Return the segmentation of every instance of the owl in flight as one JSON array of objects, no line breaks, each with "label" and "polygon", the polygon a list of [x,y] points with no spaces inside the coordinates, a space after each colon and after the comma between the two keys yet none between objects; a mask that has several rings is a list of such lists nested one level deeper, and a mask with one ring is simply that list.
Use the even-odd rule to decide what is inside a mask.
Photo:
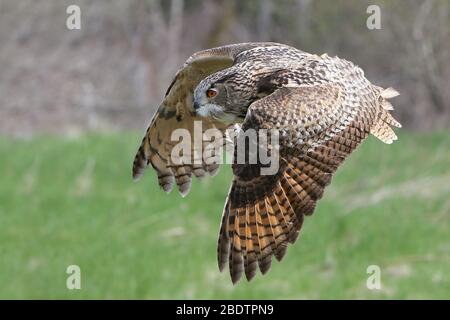
[{"label": "owl in flight", "polygon": [[[244,272],[248,281],[254,277],[258,268],[263,275],[269,270],[273,255],[279,261],[284,257],[288,244],[296,242],[305,216],[311,215],[334,173],[347,156],[371,133],[388,145],[398,138],[390,126],[402,127],[388,112],[394,109],[388,100],[399,94],[392,88],[384,89],[370,83],[365,77],[362,69],[350,62],[340,58],[306,53],[290,46],[276,43],[243,43],[224,46],[197,52],[190,57],[176,74],[148,128],[133,162],[133,178],[138,179],[149,164],[156,170],[160,187],[170,193],[174,182],[184,197],[190,189],[192,175],[200,178],[208,173],[212,175],[217,172],[219,164],[205,161],[173,161],[170,156],[175,143],[171,139],[172,131],[181,128],[194,132],[194,121],[202,121],[202,131],[213,128],[223,131],[238,123],[242,131],[249,130],[274,129],[279,131],[279,167],[273,175],[262,175],[260,170],[263,165],[258,163],[232,163],[234,177],[224,207],[218,239],[217,251],[219,270],[223,270],[228,262],[232,282],[236,283]],[[188,158],[200,157],[193,146]]]}]

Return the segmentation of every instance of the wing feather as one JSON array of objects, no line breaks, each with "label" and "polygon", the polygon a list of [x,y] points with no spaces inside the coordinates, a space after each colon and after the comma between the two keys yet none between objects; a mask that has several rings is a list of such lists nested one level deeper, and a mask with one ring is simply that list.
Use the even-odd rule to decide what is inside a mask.
[{"label": "wing feather", "polygon": [[[200,118],[193,113],[192,99],[193,91],[200,81],[209,75],[232,66],[237,56],[244,51],[257,47],[271,45],[270,43],[242,43],[204,50],[196,53],[187,59],[182,68],[178,71],[169,87],[163,100],[153,117],[143,138],[134,160],[132,172],[135,180],[140,178],[149,164],[156,170],[158,176],[159,184],[164,191],[170,192],[174,183],[176,183],[180,192],[183,196],[189,192],[192,175],[202,178],[207,173],[214,175],[220,166],[214,163],[205,163],[199,144],[191,143],[192,149],[189,155],[184,155],[189,161],[174,162],[171,156],[171,152],[175,144],[170,137],[175,129],[185,129],[192,133],[194,132],[194,120],[202,121],[202,133],[211,128],[225,130],[227,126],[211,119]],[[202,142],[203,151],[207,146],[208,141]]]},{"label": "wing feather", "polygon": [[[325,187],[330,183],[333,174],[345,159],[377,126],[377,121],[381,120],[386,124],[396,125],[385,115],[379,116],[379,111],[388,112],[383,107],[384,100],[371,99],[354,104],[344,86],[334,83],[311,86],[280,88],[268,96],[257,101],[251,105],[242,126],[242,134],[248,129],[274,128],[280,131],[280,158],[279,169],[274,176],[262,176],[253,164],[233,164],[234,180],[231,188],[230,195],[237,190],[245,190],[246,197],[229,197],[224,211],[221,230],[227,229],[223,225],[234,224],[232,208],[248,208],[254,206],[254,215],[247,223],[255,223],[255,231],[245,233],[246,237],[235,237],[230,240],[230,246],[234,249],[229,258],[239,262],[238,254],[244,256],[244,260],[249,258],[250,247],[259,249],[256,255],[261,273],[265,274],[270,268],[273,254],[280,261],[285,254],[288,244],[296,241],[305,216],[313,213],[317,202],[323,195]],[[254,276],[255,269],[247,261],[243,266],[249,280]],[[239,279],[242,272],[235,267],[230,272],[234,284]],[[374,95],[367,95],[374,98],[381,91],[373,86]],[[222,254],[218,262],[227,258]],[[243,246],[243,239],[248,242]],[[273,150],[273,146],[268,147]]]}]

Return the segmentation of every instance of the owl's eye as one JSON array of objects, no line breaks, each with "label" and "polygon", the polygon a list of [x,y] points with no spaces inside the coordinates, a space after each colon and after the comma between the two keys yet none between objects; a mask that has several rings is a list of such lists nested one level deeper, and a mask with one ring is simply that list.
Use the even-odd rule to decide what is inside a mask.
[{"label": "owl's eye", "polygon": [[216,96],[218,94],[218,90],[213,88],[211,88],[206,91],[206,95],[208,98],[212,98]]}]

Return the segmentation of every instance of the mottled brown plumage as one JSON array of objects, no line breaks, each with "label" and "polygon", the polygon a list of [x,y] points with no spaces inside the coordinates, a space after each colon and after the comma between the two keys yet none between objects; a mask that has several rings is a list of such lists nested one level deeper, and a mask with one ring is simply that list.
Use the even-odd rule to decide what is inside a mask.
[{"label": "mottled brown plumage", "polygon": [[[233,283],[237,282],[244,272],[248,281],[254,277],[258,268],[264,274],[269,270],[273,255],[278,261],[284,257],[288,244],[296,241],[305,216],[313,213],[317,203],[338,167],[353,150],[371,133],[385,143],[392,143],[397,138],[390,126],[401,127],[388,111],[393,109],[388,100],[399,94],[393,88],[383,89],[371,84],[364,76],[363,71],[351,62],[324,54],[320,56],[306,53],[285,45],[273,43],[244,43],[206,50],[196,53],[188,59],[171,84],[161,105],[153,118],[136,156],[133,166],[133,177],[138,178],[149,163],[157,172],[160,186],[167,192],[171,190],[174,180],[183,196],[189,191],[192,174],[201,178],[206,172],[213,173],[218,169],[218,165],[207,165],[207,160],[193,148],[189,158],[203,158],[199,165],[185,163],[174,165],[169,155],[174,143],[170,141],[170,133],[177,128],[184,128],[193,131],[193,120],[203,120],[203,130],[214,127],[224,131],[230,124],[241,123],[242,132],[251,129],[277,129],[280,134],[279,152],[280,161],[277,173],[270,175],[260,175],[262,164],[236,163],[232,165],[234,177],[224,208],[218,243],[218,263],[221,271],[228,264]],[[216,98],[206,98],[205,91],[212,88],[219,93]],[[275,146],[269,144],[268,151],[273,152]]]}]

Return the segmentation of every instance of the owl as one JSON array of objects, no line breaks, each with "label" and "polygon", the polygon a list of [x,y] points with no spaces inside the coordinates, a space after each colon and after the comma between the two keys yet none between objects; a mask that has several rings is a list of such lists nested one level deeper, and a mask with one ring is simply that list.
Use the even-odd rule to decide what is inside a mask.
[{"label": "owl", "polygon": [[365,78],[363,70],[351,62],[337,57],[307,53],[284,44],[266,42],[233,44],[201,51],[194,53],[176,74],[150,124],[135,157],[132,172],[134,179],[138,179],[149,164],[156,171],[160,187],[169,193],[175,183],[183,197],[189,192],[192,176],[200,178],[217,173],[220,163],[209,162],[197,148],[207,147],[208,141],[194,142],[181,161],[173,159],[174,142],[171,137],[173,130],[181,129],[194,132],[195,122],[202,121],[201,133],[212,128],[224,134],[228,128],[238,126],[241,132],[248,130],[276,130],[280,133],[276,148],[268,143],[267,150],[279,153],[277,170],[271,174],[261,175],[262,163],[232,162],[233,179],[225,202],[217,244],[218,265],[221,272],[228,265],[233,285],[244,273],[248,282],[256,275],[258,268],[263,275],[271,268],[272,257],[281,262],[289,244],[293,244],[297,239],[305,217],[311,215],[336,170],[352,151],[370,134],[388,145],[398,138],[391,127],[402,127],[389,113],[394,109],[388,100],[399,94],[392,88],[384,89],[372,84]]}]

